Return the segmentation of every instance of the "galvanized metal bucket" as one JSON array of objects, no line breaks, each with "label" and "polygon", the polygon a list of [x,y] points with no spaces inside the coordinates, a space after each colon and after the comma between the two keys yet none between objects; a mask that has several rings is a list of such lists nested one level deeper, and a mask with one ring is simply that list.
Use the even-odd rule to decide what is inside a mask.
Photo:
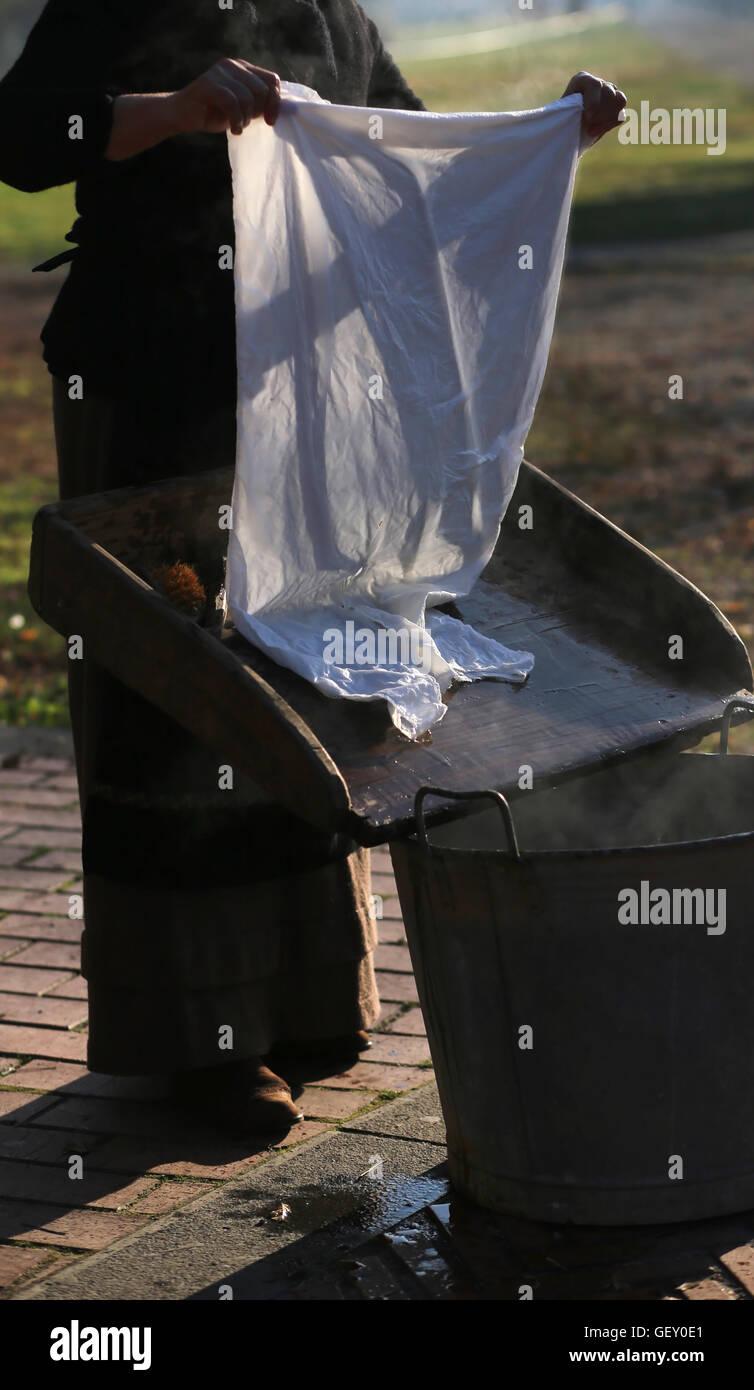
[{"label": "galvanized metal bucket", "polygon": [[458,1189],[483,1206],[534,1219],[577,1224],[639,1224],[709,1217],[754,1206],[754,759],[728,755],[728,729],[734,707],[754,708],[754,701],[736,701],[726,710],[720,755],[687,753],[633,762],[516,799],[515,814],[498,792],[452,793],[459,802],[491,797],[494,807],[427,831],[423,805],[435,789],[423,787],[416,797],[417,834],[392,846],[394,866],[447,1129],[451,1175]]}]

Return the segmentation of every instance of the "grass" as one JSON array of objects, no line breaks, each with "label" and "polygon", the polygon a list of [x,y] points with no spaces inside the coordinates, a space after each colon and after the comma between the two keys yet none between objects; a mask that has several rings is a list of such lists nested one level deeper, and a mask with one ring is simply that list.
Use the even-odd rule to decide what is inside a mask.
[{"label": "grass", "polygon": [[708,234],[754,227],[754,92],[703,67],[667,51],[653,38],[625,25],[585,32],[572,38],[541,41],[530,46],[457,60],[412,61],[404,67],[408,80],[432,110],[500,110],[533,108],[559,97],[573,74],[583,68],[607,77],[625,90],[631,107],[639,111],[641,100],[668,109],[701,106],[727,110],[727,154],[711,158],[702,146],[621,146],[615,133],[606,137],[580,162],[571,235],[575,242]]},{"label": "grass", "polygon": [[20,192],[0,183],[0,261],[20,263],[28,268],[70,247],[64,238],[75,218],[74,185],[67,185],[32,194]]}]

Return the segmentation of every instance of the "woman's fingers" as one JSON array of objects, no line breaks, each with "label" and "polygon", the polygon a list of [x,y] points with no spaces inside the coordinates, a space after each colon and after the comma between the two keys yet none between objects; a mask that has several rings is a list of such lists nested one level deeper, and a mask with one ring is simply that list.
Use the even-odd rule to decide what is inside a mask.
[{"label": "woman's fingers", "polygon": [[229,70],[229,75],[246,86],[253,99],[252,119],[263,114],[267,124],[274,125],[280,110],[281,93],[279,76],[275,73],[255,66],[239,59],[229,59],[222,62]]},{"label": "woman's fingers", "polygon": [[599,100],[592,118],[595,127],[605,133],[616,126],[619,122],[620,114],[627,104],[627,99],[625,94],[617,89],[614,84],[602,81]]},{"label": "woman's fingers", "polygon": [[571,79],[564,94],[581,93],[583,100],[583,120],[587,134],[595,138],[599,138],[620,123],[620,115],[627,103],[626,95],[612,83],[587,72],[580,72]]},{"label": "woman's fingers", "polygon": [[219,118],[219,122],[236,134],[242,134],[246,123],[244,112],[238,96],[231,87],[219,80],[214,81],[208,94],[212,113],[213,125],[215,114]]},{"label": "woman's fingers", "polygon": [[221,60],[191,83],[170,97],[176,119],[176,128],[178,132],[205,131],[217,133],[227,129],[239,135],[251,121],[263,115],[268,125],[274,125],[280,110],[281,90],[278,75],[238,59],[225,58]]},{"label": "woman's fingers", "polygon": [[263,111],[268,95],[268,87],[264,84],[252,85],[235,77],[232,73],[226,72],[217,80],[219,89],[230,92],[235,96],[242,117],[240,130],[236,129],[235,125],[231,127],[234,133],[241,133],[244,128]]},{"label": "woman's fingers", "polygon": [[280,112],[281,102],[281,90],[279,77],[275,74],[270,74],[271,80],[269,87],[268,99],[264,114],[267,125],[274,126]]}]

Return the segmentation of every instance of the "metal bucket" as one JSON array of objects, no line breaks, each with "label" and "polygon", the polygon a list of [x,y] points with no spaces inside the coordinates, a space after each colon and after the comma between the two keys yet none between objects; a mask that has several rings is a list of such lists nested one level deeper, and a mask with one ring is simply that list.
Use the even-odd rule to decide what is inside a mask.
[{"label": "metal bucket", "polygon": [[690,754],[633,762],[516,799],[515,815],[499,793],[454,793],[459,800],[490,796],[497,805],[427,832],[423,809],[430,787],[417,794],[417,834],[391,847],[397,881],[447,1129],[450,1172],[457,1188],[482,1206],[539,1220],[579,1224],[641,1224],[708,1217],[754,1207],[754,760],[726,753],[732,708],[754,704],[737,700],[726,712],[720,755]]}]

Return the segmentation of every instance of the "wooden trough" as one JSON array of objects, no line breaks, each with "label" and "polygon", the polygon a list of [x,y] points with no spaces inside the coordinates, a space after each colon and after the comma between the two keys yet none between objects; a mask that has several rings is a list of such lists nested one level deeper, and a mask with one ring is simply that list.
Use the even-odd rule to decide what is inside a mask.
[{"label": "wooden trough", "polygon": [[[63,635],[81,634],[92,657],[215,749],[224,762],[241,767],[278,800],[320,828],[345,831],[366,846],[388,841],[412,830],[414,793],[427,783],[458,790],[491,786],[515,797],[522,765],[531,765],[539,789],[655,747],[683,748],[718,726],[727,701],[752,687],[752,670],[744,645],[728,622],[701,592],[615,526],[531,465],[524,464],[494,555],[470,596],[457,602],[460,617],[511,647],[535,652],[535,669],[523,687],[485,680],[449,691],[447,717],[423,742],[410,743],[395,731],[381,702],[367,705],[329,699],[254,648],[230,626],[212,630],[181,614],[150,583],[144,556],[151,550],[194,563],[209,591],[218,591],[228,535],[219,525],[219,509],[231,500],[232,468],[50,504],[34,517],[29,590],[34,609]],[[520,507],[531,506],[534,529],[519,529]],[[452,805],[433,802],[432,822],[446,818]],[[683,641],[683,659],[670,659],[671,638]]]}]

